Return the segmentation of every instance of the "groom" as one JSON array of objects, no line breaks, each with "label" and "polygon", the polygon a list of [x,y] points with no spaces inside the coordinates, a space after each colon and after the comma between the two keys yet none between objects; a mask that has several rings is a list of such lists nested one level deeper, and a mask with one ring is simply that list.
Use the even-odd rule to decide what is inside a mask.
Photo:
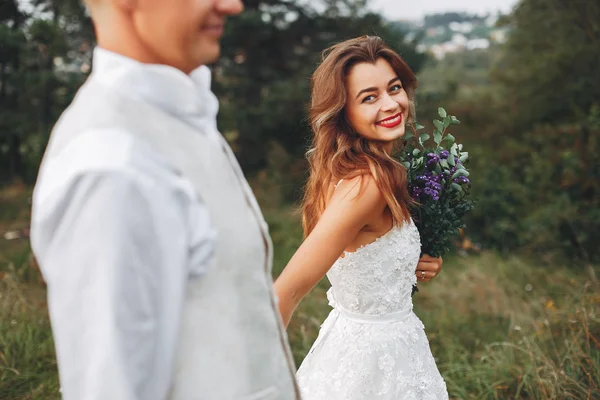
[{"label": "groom", "polygon": [[67,400],[160,400],[298,399],[293,362],[274,299],[271,276],[271,242],[263,216],[233,154],[215,126],[218,103],[210,88],[210,73],[206,65],[218,59],[225,17],[243,11],[240,0],[87,0],[97,35],[92,73],[53,130],[35,188],[32,215],[32,246],[48,286],[48,303],[54,335],[63,398]]}]

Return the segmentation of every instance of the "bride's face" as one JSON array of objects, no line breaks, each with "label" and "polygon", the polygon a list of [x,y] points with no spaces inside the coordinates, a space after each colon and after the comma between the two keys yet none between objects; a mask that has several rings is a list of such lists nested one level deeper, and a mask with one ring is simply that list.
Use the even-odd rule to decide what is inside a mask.
[{"label": "bride's face", "polygon": [[409,100],[400,79],[390,65],[385,59],[381,58],[374,63],[359,63],[352,67],[346,79],[347,102],[345,108],[348,119],[354,130],[360,135],[367,139],[390,143],[404,135],[409,111]]},{"label": "bride's face", "polygon": [[220,38],[223,32],[226,16],[239,14],[244,9],[241,0],[138,0],[132,10],[132,17],[137,33],[144,44],[156,57],[157,62],[173,66],[187,73],[201,65],[209,64],[216,61],[220,54]]}]

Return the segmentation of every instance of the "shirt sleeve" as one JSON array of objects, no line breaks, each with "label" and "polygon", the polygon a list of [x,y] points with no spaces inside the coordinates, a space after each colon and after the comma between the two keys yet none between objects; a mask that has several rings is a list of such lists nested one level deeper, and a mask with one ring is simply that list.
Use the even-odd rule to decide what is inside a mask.
[{"label": "shirt sleeve", "polygon": [[53,196],[64,196],[52,213],[34,222],[32,226],[32,245],[48,284],[48,302],[54,332],[61,383],[61,394],[65,400],[138,400],[166,399],[172,379],[186,283],[188,278],[188,247],[186,214],[181,198],[163,186],[146,182],[133,174],[105,171],[83,173]]}]

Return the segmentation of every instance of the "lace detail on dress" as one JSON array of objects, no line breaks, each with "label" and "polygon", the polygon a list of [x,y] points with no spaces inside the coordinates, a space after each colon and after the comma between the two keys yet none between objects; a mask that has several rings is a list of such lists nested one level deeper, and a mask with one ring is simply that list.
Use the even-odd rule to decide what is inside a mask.
[{"label": "lace detail on dress", "polygon": [[394,227],[388,232],[371,243],[363,246],[352,252],[344,252],[343,258],[339,258],[328,272],[327,276],[332,285],[331,290],[337,303],[331,306],[338,306],[347,310],[367,314],[383,314],[412,308],[411,290],[416,281],[415,271],[420,255],[420,240],[418,231],[412,220],[399,227]]},{"label": "lace detail on dress", "polygon": [[338,259],[327,274],[332,286],[327,294],[330,305],[334,308],[322,326],[317,339],[299,369],[297,376],[303,400],[431,400],[448,399],[445,383],[439,373],[429,347],[422,323],[412,311],[411,289],[416,280],[415,272],[420,254],[420,237],[412,220],[403,225],[395,227],[372,243],[362,246],[354,252],[345,252],[342,258]]}]

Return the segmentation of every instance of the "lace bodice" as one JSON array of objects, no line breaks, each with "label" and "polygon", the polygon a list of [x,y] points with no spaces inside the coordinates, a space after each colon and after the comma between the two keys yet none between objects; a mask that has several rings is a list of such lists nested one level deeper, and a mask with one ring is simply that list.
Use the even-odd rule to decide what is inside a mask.
[{"label": "lace bodice", "polygon": [[327,274],[328,278],[332,285],[328,293],[329,302],[334,307],[360,314],[379,315],[412,309],[412,301],[411,292],[416,280],[415,270],[420,256],[421,247],[419,233],[412,219],[400,226],[396,226],[375,241],[359,248],[354,252],[345,252],[335,263]]}]

